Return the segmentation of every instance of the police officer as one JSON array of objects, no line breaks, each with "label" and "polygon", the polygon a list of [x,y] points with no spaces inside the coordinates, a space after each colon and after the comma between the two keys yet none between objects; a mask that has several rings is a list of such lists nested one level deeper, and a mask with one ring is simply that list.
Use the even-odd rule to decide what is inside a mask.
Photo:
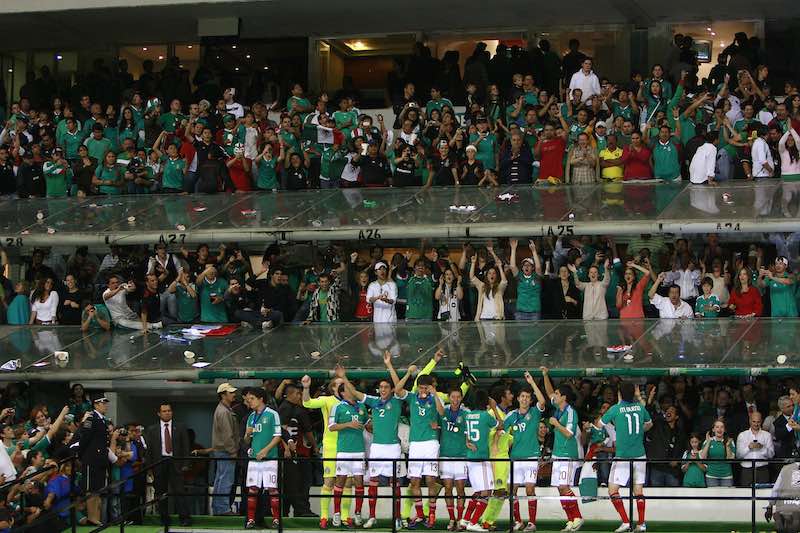
[{"label": "police officer", "polygon": [[[78,456],[82,465],[82,474],[83,488],[88,494],[101,490],[107,485],[109,461],[109,447],[110,441],[109,422],[106,416],[110,402],[103,393],[93,393],[91,396],[92,410],[84,415],[81,425],[75,438],[78,443]],[[87,499],[86,504],[88,522],[93,525],[101,525],[101,496],[94,495]]]}]

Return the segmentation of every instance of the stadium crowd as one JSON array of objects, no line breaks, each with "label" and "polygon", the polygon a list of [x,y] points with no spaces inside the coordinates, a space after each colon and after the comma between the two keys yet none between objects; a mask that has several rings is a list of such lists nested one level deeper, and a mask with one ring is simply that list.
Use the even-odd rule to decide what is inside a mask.
[{"label": "stadium crowd", "polygon": [[[46,66],[37,79],[33,72],[12,103],[0,137],[0,195],[38,197],[195,192],[304,190],[309,188],[526,184],[591,184],[657,178],[671,183],[685,178],[698,185],[738,178],[749,180],[778,177],[789,183],[783,198],[783,211],[788,217],[795,194],[792,183],[800,178],[800,93],[795,82],[772,88],[759,41],[738,33],[734,42],[722,52],[709,78],[698,79],[698,62],[691,37],[676,35],[668,62],[616,83],[595,73],[592,59],[580,51],[580,42],[572,39],[569,52],[560,60],[545,39],[530,50],[500,46],[492,58],[482,42],[465,64],[463,77],[449,52],[440,63],[422,43],[387,76],[386,103],[394,110],[394,122],[361,112],[360,91],[351,83],[334,93],[306,94],[301,83],[289,84],[286,101],[237,101],[239,90],[205,66],[197,70],[194,94],[174,80],[185,78],[177,57],[169,58],[163,72],[154,72],[151,61],[138,81],[132,78],[123,60],[111,71],[100,62],[90,76],[77,78],[74,86],[60,89]],[[454,101],[466,109],[457,113]]]},{"label": "stadium crowd", "polygon": [[[551,382],[546,368],[535,369],[537,377],[482,382],[461,364],[458,371],[437,368],[444,354],[439,350],[424,368],[409,367],[401,379],[392,365],[392,353],[385,353],[386,377],[379,380],[347,380],[345,369],[337,365],[333,381],[322,383],[304,379],[265,380],[262,386],[239,389],[227,383],[219,385],[210,447],[195,443],[194,432],[181,423],[181,407],[162,400],[147,429],[137,420],[118,425],[107,418],[109,400],[100,392],[88,393],[77,383],[54,421],[45,405],[29,405],[31,390],[21,383],[9,384],[3,391],[1,468],[4,482],[29,475],[25,483],[13,485],[0,502],[0,523],[32,523],[42,515],[39,531],[54,531],[68,523],[70,497],[122,482],[112,493],[81,503],[77,517],[83,524],[122,519],[141,524],[143,511],[130,512],[148,498],[170,490],[183,526],[191,523],[191,515],[208,513],[208,491],[213,488],[211,513],[219,516],[244,515],[248,529],[264,518],[273,525],[281,511],[276,489],[280,488],[284,515],[315,517],[309,501],[310,486],[321,485],[320,527],[345,525],[369,528],[387,517],[376,515],[378,485],[392,484],[393,467],[389,459],[397,459],[397,493],[405,496],[397,505],[398,529],[435,524],[437,498],[445,499],[450,530],[490,530],[509,491],[509,465],[465,460],[512,458],[515,488],[527,488],[529,518],[521,519],[518,500],[513,510],[518,529],[533,531],[536,521],[536,487],[557,486],[572,531],[584,523],[570,487],[579,486],[584,497],[586,476],[578,474],[581,459],[587,460],[594,486],[607,487],[626,531],[632,524],[616,494],[631,475],[627,464],[609,462],[609,458],[650,460],[633,467],[633,483],[638,496],[644,487],[742,487],[774,481],[781,464],[766,464],[769,459],[790,459],[798,454],[797,430],[800,426],[800,390],[794,380],[759,377],[751,381],[681,377],[650,378],[636,382],[608,379],[564,379]],[[136,473],[174,455],[177,466],[152,470],[150,482]],[[187,458],[205,454],[220,459],[215,468]],[[56,463],[75,454],[80,473],[74,485],[69,462]],[[492,414],[481,421],[483,438],[470,423],[472,413]],[[635,427],[625,424],[626,405],[638,414]],[[637,498],[639,525],[644,526],[645,499]],[[464,488],[468,479],[474,495],[468,507]],[[280,486],[275,459],[285,458]],[[363,500],[369,501],[369,516],[361,518]],[[169,521],[165,506],[159,508],[163,522]],[[356,483],[352,500],[350,477]]]},{"label": "stadium crowd", "polygon": [[[574,236],[536,240],[501,239],[481,246],[464,242],[459,251],[423,242],[418,248],[334,245],[327,248],[272,244],[257,258],[236,244],[220,245],[213,253],[207,245],[170,252],[163,242],[152,247],[112,245],[103,258],[80,246],[69,257],[37,248],[27,264],[0,251],[5,273],[1,280],[4,323],[81,325],[84,331],[116,327],[144,330],[158,329],[173,324],[210,323],[240,323],[243,327],[270,328],[280,325],[355,321],[383,323],[423,321],[575,319],[593,320],[657,318],[798,317],[797,271],[799,258],[797,233],[774,233],[722,241],[716,233],[694,238],[652,234],[623,238]],[[11,282],[11,271],[20,273]]]}]

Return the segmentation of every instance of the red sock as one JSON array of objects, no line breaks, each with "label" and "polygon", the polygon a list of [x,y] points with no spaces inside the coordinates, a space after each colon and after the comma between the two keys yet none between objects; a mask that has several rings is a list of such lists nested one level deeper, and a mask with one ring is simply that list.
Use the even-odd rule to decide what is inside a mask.
[{"label": "red sock", "polygon": [[453,503],[447,503],[447,509],[449,517],[449,519],[454,521],[455,519],[455,509]]},{"label": "red sock", "polygon": [[467,507],[466,512],[463,516],[463,520],[470,521],[472,516],[475,511],[477,503],[477,499],[474,497],[471,498]]},{"label": "red sock", "polygon": [[629,518],[627,514],[623,500],[620,497],[618,492],[610,495],[612,504],[619,515],[621,519],[622,523],[630,523]]},{"label": "red sock", "polygon": [[646,501],[643,496],[638,496],[637,499],[638,523],[640,525],[645,523],[645,511]]},{"label": "red sock", "polygon": [[514,504],[513,511],[514,519],[517,523],[521,521],[520,514],[520,509],[519,500],[514,500]]},{"label": "red sock", "polygon": [[256,509],[258,504],[258,489],[248,489],[247,502],[247,520],[255,520]]},{"label": "red sock", "polygon": [[477,524],[480,518],[481,518],[487,507],[488,503],[487,499],[478,500],[475,511],[474,511],[471,522],[473,524]]},{"label": "red sock", "polygon": [[457,518],[459,521],[463,519],[464,515],[464,500],[463,498],[459,498],[457,502]]},{"label": "red sock", "polygon": [[536,524],[537,504],[537,500],[529,496],[528,504],[529,520],[532,524]]},{"label": "red sock", "polygon": [[369,514],[370,518],[375,518],[376,514],[377,497],[378,489],[377,485],[371,482],[368,489],[369,503]]},{"label": "red sock", "polygon": [[572,503],[568,500],[564,499],[560,499],[560,503],[567,517],[567,521],[572,521],[572,513],[570,503]]},{"label": "red sock", "polygon": [[354,513],[360,515],[363,507],[364,493],[364,489],[363,485],[359,487],[355,487],[355,493],[356,497],[355,502],[355,509]]},{"label": "red sock", "polygon": [[343,491],[343,487],[334,486],[333,492],[334,496],[334,514],[340,514],[341,510],[341,502]]},{"label": "red sock", "polygon": [[429,519],[430,523],[435,521],[436,513],[436,502],[430,502],[429,505]]},{"label": "red sock", "polygon": [[395,493],[395,516],[399,519],[401,516],[401,501],[402,503],[401,494],[401,490],[398,484],[394,489]]},{"label": "red sock", "polygon": [[416,518],[421,519],[419,518],[424,518],[424,510],[423,506],[422,499],[415,499]]},{"label": "red sock", "polygon": [[279,498],[277,492],[270,494],[270,502],[272,515],[273,519],[278,520],[280,516],[279,503]]}]

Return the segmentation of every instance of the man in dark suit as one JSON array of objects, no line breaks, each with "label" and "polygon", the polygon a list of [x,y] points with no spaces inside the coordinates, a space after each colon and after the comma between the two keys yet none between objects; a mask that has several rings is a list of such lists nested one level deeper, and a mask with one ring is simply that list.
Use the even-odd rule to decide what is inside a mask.
[{"label": "man in dark suit", "polygon": [[[85,414],[77,433],[74,438],[78,444],[78,456],[83,467],[82,475],[83,489],[88,493],[98,491],[106,487],[108,478],[110,433],[106,416],[109,401],[103,393],[94,393],[91,397],[93,410]],[[101,496],[92,496],[86,500],[87,520],[91,525],[101,525]]]},{"label": "man in dark suit", "polygon": [[[780,458],[784,459],[792,457],[795,449],[795,434],[789,425],[794,410],[794,406],[791,400],[788,396],[781,396],[778,400],[778,406],[780,410],[780,414],[775,417],[772,424],[775,447],[775,458]],[[782,465],[772,465],[776,466],[778,471]]]},{"label": "man in dark suit", "polygon": [[[173,460],[172,457],[188,457],[190,453],[189,439],[185,427],[174,422],[171,403],[161,402],[158,412],[159,422],[148,427],[145,433],[145,440],[147,447],[145,456],[147,465],[151,466],[160,463],[153,469],[154,489],[156,497],[166,493],[179,495],[174,497],[175,504],[179,517],[180,525],[186,527],[192,525],[183,477],[184,466],[182,461]],[[169,525],[169,517],[168,500],[164,500],[159,503],[159,511],[162,522],[165,526]]]}]

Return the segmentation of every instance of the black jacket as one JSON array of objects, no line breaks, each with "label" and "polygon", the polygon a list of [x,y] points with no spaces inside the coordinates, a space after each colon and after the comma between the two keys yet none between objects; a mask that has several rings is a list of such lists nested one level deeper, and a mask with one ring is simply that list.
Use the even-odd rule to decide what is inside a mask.
[{"label": "black jacket", "polygon": [[[161,420],[145,429],[145,442],[147,447],[145,454],[145,461],[149,466],[159,461],[164,457],[162,454],[162,440],[163,434],[161,430]],[[173,420],[171,423],[172,434],[171,432],[173,457],[188,457],[191,451],[187,430],[182,424],[177,423]]]},{"label": "black jacket", "polygon": [[775,445],[775,458],[788,458],[792,456],[795,448],[795,438],[794,431],[789,431],[787,427],[788,421],[787,417],[782,414],[777,417],[773,421]]},{"label": "black jacket", "polygon": [[108,429],[108,421],[96,412],[92,412],[92,416],[82,423],[75,437],[78,443],[78,457],[84,465],[88,465],[99,468],[106,468],[109,464],[108,453],[108,449],[110,442],[110,433]]}]

